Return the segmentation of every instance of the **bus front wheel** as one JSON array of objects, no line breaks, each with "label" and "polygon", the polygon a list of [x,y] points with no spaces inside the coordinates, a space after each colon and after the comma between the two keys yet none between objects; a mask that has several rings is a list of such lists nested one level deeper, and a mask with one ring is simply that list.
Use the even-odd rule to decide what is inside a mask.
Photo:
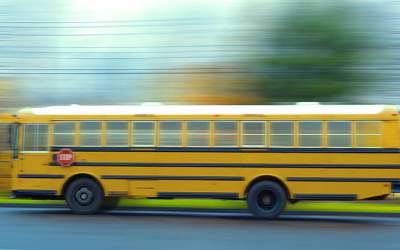
[{"label": "bus front wheel", "polygon": [[278,217],[284,210],[286,205],[287,200],[286,193],[283,187],[277,183],[272,181],[263,181],[253,185],[250,189],[248,193],[247,198],[248,207],[250,211],[254,216],[262,218],[271,219]]},{"label": "bus front wheel", "polygon": [[98,183],[92,179],[88,178],[80,178],[73,181],[67,188],[65,195],[66,202],[68,206],[74,213],[79,214],[93,214],[98,212],[101,208],[104,199],[104,195],[102,189]]}]

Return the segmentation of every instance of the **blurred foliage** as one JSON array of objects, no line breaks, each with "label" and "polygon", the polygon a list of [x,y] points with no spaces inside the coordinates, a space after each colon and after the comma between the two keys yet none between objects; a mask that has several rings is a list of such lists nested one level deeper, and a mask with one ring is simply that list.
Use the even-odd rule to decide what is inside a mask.
[{"label": "blurred foliage", "polygon": [[165,96],[170,98],[166,100],[170,102],[186,103],[202,105],[210,104],[223,105],[230,105],[234,104],[238,105],[242,104],[257,104],[262,103],[263,97],[260,93],[260,89],[253,88],[258,84],[255,79],[245,74],[222,73],[229,71],[240,70],[232,65],[207,65],[208,72],[197,70],[197,73],[193,73],[186,76],[182,79],[180,81],[174,77],[169,80],[175,84],[164,89],[160,88]]},{"label": "blurred foliage", "polygon": [[273,36],[267,42],[269,48],[273,53],[264,57],[257,66],[267,73],[259,79],[263,89],[263,93],[268,102],[326,101],[331,101],[356,89],[357,83],[363,82],[362,87],[373,75],[354,69],[357,65],[368,63],[368,50],[374,39],[371,32],[365,32],[367,23],[363,21],[357,13],[357,9],[345,2],[322,1],[318,4],[313,1],[302,1],[302,5],[293,5],[269,35]]}]

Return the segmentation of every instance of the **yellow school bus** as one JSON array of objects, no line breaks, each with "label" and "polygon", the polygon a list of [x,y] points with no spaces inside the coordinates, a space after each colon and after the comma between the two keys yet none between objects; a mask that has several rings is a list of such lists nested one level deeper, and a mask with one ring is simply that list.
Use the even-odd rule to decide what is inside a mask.
[{"label": "yellow school bus", "polygon": [[250,211],[257,217],[274,218],[281,214],[287,202],[307,200],[359,200],[383,198],[400,188],[399,129],[399,115],[395,106],[371,105],[282,105],[277,106],[257,105],[218,106],[200,105],[84,106],[73,105],[23,109],[14,116],[18,129],[15,138],[12,169],[12,191],[15,197],[64,199],[74,213],[89,214],[113,208],[121,197],[246,199]]}]

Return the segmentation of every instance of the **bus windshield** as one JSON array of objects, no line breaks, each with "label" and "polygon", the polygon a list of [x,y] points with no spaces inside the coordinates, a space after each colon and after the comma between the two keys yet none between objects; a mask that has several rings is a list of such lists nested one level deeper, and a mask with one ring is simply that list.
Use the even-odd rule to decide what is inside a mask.
[{"label": "bus windshield", "polygon": [[3,123],[5,124],[0,124],[0,149],[3,153],[3,151],[8,151],[12,149],[11,137],[10,134],[11,124]]},{"label": "bus windshield", "polygon": [[13,156],[15,157],[17,153],[18,152],[14,152],[18,150],[17,144],[18,140],[17,139],[17,124],[11,123],[0,123],[0,152],[8,152],[13,151]]}]

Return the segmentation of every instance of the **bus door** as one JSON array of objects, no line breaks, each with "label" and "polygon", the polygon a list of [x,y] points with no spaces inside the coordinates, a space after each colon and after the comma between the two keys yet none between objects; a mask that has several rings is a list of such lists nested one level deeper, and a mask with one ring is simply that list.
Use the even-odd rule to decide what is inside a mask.
[{"label": "bus door", "polygon": [[[46,172],[48,169],[48,165],[51,160],[51,155],[49,152],[48,137],[48,133],[49,125],[44,123],[24,123],[19,125],[20,141],[20,149],[17,155],[18,160],[14,161],[14,175],[29,174],[36,174]],[[33,188],[40,185],[41,179],[32,179],[29,183],[29,188]]]},{"label": "bus door", "polygon": [[11,171],[13,159],[16,153],[15,150],[17,146],[17,124],[8,122],[0,122],[0,192],[6,192],[10,191],[11,185]]}]

